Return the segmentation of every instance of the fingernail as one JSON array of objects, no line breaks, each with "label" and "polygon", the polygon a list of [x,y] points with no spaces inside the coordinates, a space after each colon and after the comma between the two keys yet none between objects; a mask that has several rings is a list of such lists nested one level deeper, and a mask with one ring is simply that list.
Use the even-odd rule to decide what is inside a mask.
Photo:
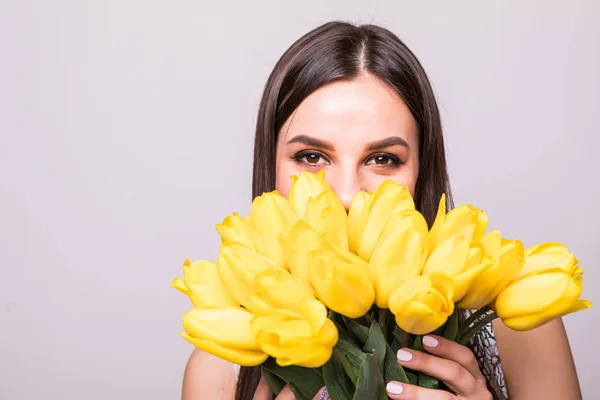
[{"label": "fingernail", "polygon": [[433,337],[429,336],[424,336],[422,340],[423,345],[429,347],[434,347],[438,346],[439,342],[438,340]]},{"label": "fingernail", "polygon": [[386,386],[386,388],[387,392],[394,395],[398,395],[402,393],[403,392],[403,388],[399,383],[393,382],[389,382]]},{"label": "fingernail", "polygon": [[325,387],[321,389],[320,395],[318,399],[319,400],[328,400],[330,398],[328,394],[327,388]]},{"label": "fingernail", "polygon": [[397,359],[400,361],[408,361],[412,360],[413,355],[409,352],[401,349],[397,351]]}]

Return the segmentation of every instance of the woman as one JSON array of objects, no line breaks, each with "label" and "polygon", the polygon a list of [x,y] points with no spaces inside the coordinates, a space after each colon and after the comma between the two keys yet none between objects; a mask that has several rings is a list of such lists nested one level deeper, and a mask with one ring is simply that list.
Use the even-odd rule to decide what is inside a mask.
[{"label": "woman", "polygon": [[[437,203],[442,193],[446,193],[450,209],[451,200],[440,117],[434,94],[427,77],[416,57],[394,34],[382,28],[371,25],[357,27],[346,23],[332,22],[311,31],[291,46],[278,62],[265,87],[258,115],[254,155],[253,196],[276,189],[287,197],[291,183],[289,177],[303,170],[317,171],[325,167],[327,180],[346,207],[359,190],[371,191],[385,179],[391,179],[410,188],[420,211],[431,225],[437,211]],[[391,399],[500,399],[579,399],[581,395],[570,349],[563,324],[559,319],[533,331],[516,333],[497,322],[485,330],[467,347],[438,338],[425,339],[426,353],[402,348],[397,359],[404,366],[433,375],[446,383],[458,395],[391,382],[386,386]],[[212,400],[217,399],[264,400],[274,398],[261,378],[259,367],[237,370],[235,366],[197,349],[189,360],[184,377],[183,400]],[[286,389],[277,399],[293,399],[291,392]],[[325,392],[314,397],[326,398]]]}]

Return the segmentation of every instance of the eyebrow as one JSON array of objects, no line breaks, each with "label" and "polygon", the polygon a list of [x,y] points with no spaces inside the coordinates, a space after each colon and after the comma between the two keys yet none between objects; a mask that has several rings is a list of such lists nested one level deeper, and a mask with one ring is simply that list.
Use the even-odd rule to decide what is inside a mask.
[{"label": "eyebrow", "polygon": [[366,146],[366,149],[369,151],[377,150],[399,145],[404,147],[409,148],[408,143],[402,138],[398,136],[393,136],[391,137],[385,138],[371,143]]},{"label": "eyebrow", "polygon": [[[297,135],[289,140],[286,144],[299,143],[310,146],[327,150],[334,151],[334,145],[330,142],[305,135]],[[365,147],[367,151],[371,151],[378,150],[398,145],[409,148],[408,143],[402,138],[398,136],[392,136],[367,144]]]},{"label": "eyebrow", "polygon": [[291,139],[287,142],[288,144],[297,143],[306,144],[304,145],[315,147],[332,151],[334,151],[334,147],[332,143],[325,141],[312,137],[304,135],[297,135]]}]

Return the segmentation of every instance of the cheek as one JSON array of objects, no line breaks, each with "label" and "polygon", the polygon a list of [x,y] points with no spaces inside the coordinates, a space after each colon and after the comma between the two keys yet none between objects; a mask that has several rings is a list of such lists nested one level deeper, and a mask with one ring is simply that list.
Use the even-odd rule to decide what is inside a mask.
[{"label": "cheek", "polygon": [[287,198],[291,187],[291,176],[300,174],[293,162],[286,162],[278,161],[276,168],[276,190],[283,196]]},{"label": "cheek", "polygon": [[397,173],[390,175],[379,175],[370,173],[366,175],[363,185],[363,190],[370,192],[374,191],[380,184],[389,179],[399,184],[407,187],[413,197],[418,176],[418,163],[409,163],[400,168]]}]

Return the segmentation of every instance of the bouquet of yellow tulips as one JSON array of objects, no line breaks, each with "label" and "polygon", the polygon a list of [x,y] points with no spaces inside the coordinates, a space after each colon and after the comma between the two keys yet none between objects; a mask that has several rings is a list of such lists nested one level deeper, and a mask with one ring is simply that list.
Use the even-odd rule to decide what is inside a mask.
[{"label": "bouquet of yellow tulips", "polygon": [[[546,243],[526,249],[520,241],[503,238],[498,230],[486,233],[488,222],[485,212],[470,205],[461,205],[447,213],[444,195],[440,200],[438,214],[430,230],[406,187],[387,180],[372,193],[358,192],[347,212],[326,181],[323,171],[315,174],[307,172],[292,177],[292,187],[287,199],[274,190],[255,198],[247,219],[234,212],[216,227],[222,241],[218,261],[184,261],[182,278],[176,278],[171,284],[189,297],[194,307],[184,315],[182,336],[197,347],[228,361],[244,366],[261,366],[264,378],[276,394],[288,383],[298,400],[311,399],[321,386],[327,386],[331,399],[387,399],[384,382],[394,380],[435,388],[442,386],[435,378],[402,368],[395,358],[396,351],[403,346],[422,350],[421,336],[432,332],[465,345],[486,324],[497,317],[514,330],[530,330],[558,317],[591,307],[591,302],[580,299],[583,272],[573,254],[560,243]],[[461,310],[474,310],[468,319],[459,318]]]}]

